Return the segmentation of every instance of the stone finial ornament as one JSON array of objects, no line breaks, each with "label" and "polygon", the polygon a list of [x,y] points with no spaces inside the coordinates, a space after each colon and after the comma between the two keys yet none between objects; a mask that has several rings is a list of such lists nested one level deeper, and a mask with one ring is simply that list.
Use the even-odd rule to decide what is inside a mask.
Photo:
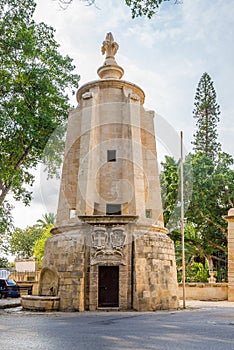
[{"label": "stone finial ornament", "polygon": [[112,57],[112,59],[115,55],[119,47],[118,43],[114,41],[113,35],[110,31],[109,33],[107,33],[105,40],[103,42],[101,49],[102,54],[104,55],[106,52],[106,58]]},{"label": "stone finial ornament", "polygon": [[100,67],[97,72],[100,78],[103,79],[119,79],[123,76],[124,72],[123,68],[118,65],[115,60],[115,55],[117,52],[119,47],[118,43],[114,41],[114,38],[111,32],[108,32],[105,39],[102,44],[101,51],[103,55],[106,54],[105,60],[103,66]]}]

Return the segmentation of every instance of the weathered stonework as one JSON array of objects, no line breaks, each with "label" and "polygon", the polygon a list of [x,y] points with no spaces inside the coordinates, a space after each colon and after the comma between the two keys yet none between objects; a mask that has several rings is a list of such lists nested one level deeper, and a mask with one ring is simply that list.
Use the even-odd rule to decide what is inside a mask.
[{"label": "weathered stonework", "polygon": [[103,66],[98,69],[100,79],[84,85],[77,92],[78,107],[70,112],[69,117],[65,151],[58,208],[56,220],[57,227],[52,230],[53,236],[47,241],[43,263],[44,273],[39,288],[41,295],[55,293],[60,297],[59,309],[65,311],[78,311],[104,309],[115,307],[122,310],[133,309],[141,311],[174,308],[178,308],[178,295],[174,246],[164,227],[157,161],[156,144],[154,130],[154,112],[145,110],[143,106],[145,96],[143,90],[136,85],[120,79],[125,71],[116,63],[115,56],[119,46],[114,40],[112,34],[108,33],[101,50],[106,56]]},{"label": "weathered stonework", "polygon": [[165,229],[133,223],[117,226],[114,219],[108,226],[104,226],[100,217],[99,222],[100,226],[84,224],[67,226],[65,232],[65,227],[54,229],[54,236],[47,241],[44,265],[53,270],[57,270],[59,282],[60,310],[71,311],[98,310],[98,272],[99,266],[119,266],[119,309],[125,310],[130,309],[141,311],[151,311],[159,309],[177,308],[178,304],[175,257],[173,243],[165,233]]},{"label": "weathered stonework", "polygon": [[175,261],[174,246],[173,242],[169,239],[163,231],[160,232],[157,228],[144,227],[144,228],[136,230],[134,243],[134,272],[135,276],[134,283],[135,289],[134,293],[133,308],[140,311],[151,311],[161,309],[178,308],[178,298],[176,266]]},{"label": "weathered stonework", "polygon": [[49,312],[54,311],[58,311],[59,309],[59,300],[60,298],[56,296],[52,297],[28,295],[23,295],[21,298],[21,304],[24,310],[41,311]]},{"label": "weathered stonework", "polygon": [[223,218],[228,222],[228,301],[234,301],[234,208],[232,208],[228,211],[228,215]]}]

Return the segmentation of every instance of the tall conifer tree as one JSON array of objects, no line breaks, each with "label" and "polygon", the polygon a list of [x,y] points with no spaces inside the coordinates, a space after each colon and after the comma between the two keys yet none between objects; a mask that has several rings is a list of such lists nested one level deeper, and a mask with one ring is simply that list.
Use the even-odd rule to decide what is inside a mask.
[{"label": "tall conifer tree", "polygon": [[216,157],[217,152],[221,150],[221,147],[217,140],[218,135],[217,130],[217,123],[219,122],[220,108],[216,101],[216,93],[210,76],[206,73],[204,73],[201,78],[198,85],[196,92],[194,106],[193,115],[196,120],[196,125],[197,129],[194,135],[194,140],[193,143],[195,152],[201,151],[205,156],[214,160]]}]

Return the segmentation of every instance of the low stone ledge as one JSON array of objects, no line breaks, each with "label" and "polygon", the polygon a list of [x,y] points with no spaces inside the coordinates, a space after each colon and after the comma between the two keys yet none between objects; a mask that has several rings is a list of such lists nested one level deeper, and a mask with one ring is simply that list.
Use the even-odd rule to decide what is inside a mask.
[{"label": "low stone ledge", "polygon": [[[228,298],[228,283],[186,283],[185,285],[185,289],[186,299],[189,300],[227,300]],[[182,290],[183,286],[180,282],[178,285],[179,289],[179,298],[182,299],[183,297],[183,292]]]},{"label": "low stone ledge", "polygon": [[56,311],[59,309],[59,304],[60,298],[56,296],[38,296],[26,295],[21,297],[21,305],[24,310],[39,311],[43,311],[47,312]]},{"label": "low stone ledge", "polygon": [[138,216],[134,215],[79,215],[78,217],[81,221],[92,225],[93,224],[118,224],[126,224],[134,222],[138,219]]}]

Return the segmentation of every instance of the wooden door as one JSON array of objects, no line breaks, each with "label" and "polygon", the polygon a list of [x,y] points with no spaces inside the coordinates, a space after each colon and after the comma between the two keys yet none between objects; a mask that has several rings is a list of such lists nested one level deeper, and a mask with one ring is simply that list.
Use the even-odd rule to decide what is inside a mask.
[{"label": "wooden door", "polygon": [[119,266],[99,266],[99,270],[98,297],[98,306],[101,307],[118,307],[119,305]]}]

